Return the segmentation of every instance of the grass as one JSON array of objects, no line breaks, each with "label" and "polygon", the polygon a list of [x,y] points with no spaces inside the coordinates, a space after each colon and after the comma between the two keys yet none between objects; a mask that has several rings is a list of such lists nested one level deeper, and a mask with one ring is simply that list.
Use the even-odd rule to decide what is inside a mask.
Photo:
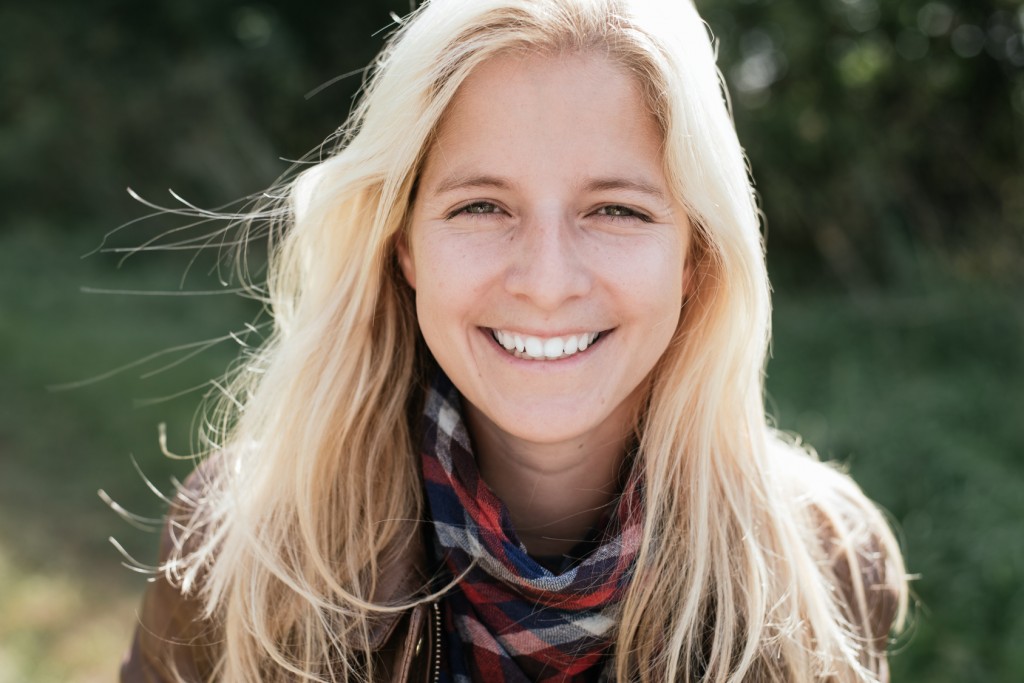
[{"label": "grass", "polygon": [[[935,269],[893,290],[853,298],[837,292],[786,289],[776,295],[776,343],[769,371],[770,406],[782,428],[799,432],[826,457],[844,461],[868,493],[888,510],[901,529],[920,605],[892,660],[893,681],[940,683],[963,681],[1008,682],[1024,679],[1024,656],[1018,646],[1024,635],[1024,520],[1024,467],[1019,456],[1024,448],[1024,304],[1004,287],[961,280]],[[157,423],[166,422],[172,450],[187,451],[196,394],[139,407],[137,400],[170,395],[219,375],[237,349],[224,344],[164,373],[142,379],[153,363],[74,390],[53,392],[46,387],[94,376],[155,351],[221,335],[251,317],[254,308],[232,297],[163,298],[81,294],[78,288],[175,289],[184,261],[142,255],[118,270],[110,257],[77,258],[96,242],[30,226],[0,234],[0,351],[6,360],[0,371],[0,625],[0,683],[111,680],[127,644],[144,578],[121,567],[107,536],[116,536],[140,561],[152,561],[156,539],[121,522],[95,495],[101,487],[134,512],[159,516],[160,506],[130,465],[133,454],[147,476],[166,490],[169,476],[185,474],[189,464],[165,459],[157,448]],[[189,288],[209,288],[199,276]]]},{"label": "grass", "polygon": [[909,571],[921,576],[913,585],[919,601],[906,636],[900,639],[892,664],[893,681],[1018,681],[1024,678],[1024,659],[1018,644],[1024,633],[1024,506],[1024,467],[1019,456],[1024,449],[1024,305],[1010,291],[933,274],[912,285],[853,303],[833,294],[785,293],[777,297],[775,358],[769,367],[769,384],[781,427],[802,433],[824,456],[845,462],[866,492],[888,510],[902,532]]}]

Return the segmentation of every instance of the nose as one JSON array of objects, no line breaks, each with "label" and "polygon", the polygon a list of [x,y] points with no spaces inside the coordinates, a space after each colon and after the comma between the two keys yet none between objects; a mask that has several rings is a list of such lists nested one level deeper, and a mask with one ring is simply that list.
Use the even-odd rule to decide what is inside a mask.
[{"label": "nose", "polygon": [[529,300],[532,304],[545,311],[554,311],[568,301],[585,296],[591,290],[593,279],[584,257],[579,228],[571,220],[554,216],[537,217],[522,221],[511,237],[509,265],[505,277],[505,290],[518,297]]}]

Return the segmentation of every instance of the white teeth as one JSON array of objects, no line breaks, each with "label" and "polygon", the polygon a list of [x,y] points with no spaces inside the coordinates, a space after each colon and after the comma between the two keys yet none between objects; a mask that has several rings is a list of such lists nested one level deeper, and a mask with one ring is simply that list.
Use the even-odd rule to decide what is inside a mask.
[{"label": "white teeth", "polygon": [[550,360],[566,358],[586,350],[598,337],[599,333],[586,333],[564,337],[543,338],[517,334],[501,330],[492,330],[492,335],[499,344],[518,358],[541,360]]},{"label": "white teeth", "polygon": [[558,337],[554,337],[545,341],[543,345],[545,357],[552,359],[560,357],[562,355],[564,347],[562,339]]},{"label": "white teeth", "polygon": [[525,353],[529,356],[535,358],[542,357],[544,344],[540,338],[534,337],[527,337],[524,339],[525,345]]}]

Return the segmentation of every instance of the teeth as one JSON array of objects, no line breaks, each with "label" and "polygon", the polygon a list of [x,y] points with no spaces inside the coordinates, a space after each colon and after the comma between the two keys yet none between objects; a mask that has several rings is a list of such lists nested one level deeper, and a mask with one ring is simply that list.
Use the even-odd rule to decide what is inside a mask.
[{"label": "teeth", "polygon": [[537,360],[550,360],[566,358],[586,350],[598,337],[600,333],[586,333],[564,337],[543,338],[517,334],[501,330],[491,330],[493,338],[504,348],[518,358]]},{"label": "teeth", "polygon": [[560,357],[562,355],[564,348],[563,340],[559,337],[556,337],[546,340],[543,345],[545,357],[552,359]]},{"label": "teeth", "polygon": [[527,336],[524,340],[525,342],[525,353],[532,358],[537,358],[543,355],[543,349],[544,343],[540,338]]},{"label": "teeth", "polygon": [[508,333],[501,332],[499,337],[499,341],[505,349],[510,351],[515,348],[515,342],[512,335]]}]

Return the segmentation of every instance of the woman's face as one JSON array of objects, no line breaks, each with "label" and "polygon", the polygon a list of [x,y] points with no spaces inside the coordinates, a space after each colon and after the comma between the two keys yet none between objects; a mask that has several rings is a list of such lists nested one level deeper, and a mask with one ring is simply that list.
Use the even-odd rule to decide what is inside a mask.
[{"label": "woman's face", "polygon": [[642,393],[640,385],[666,349],[676,330],[683,298],[690,227],[684,209],[674,200],[663,170],[660,130],[629,73],[604,57],[584,54],[551,57],[508,53],[483,63],[464,81],[441,122],[420,174],[407,242],[398,249],[405,278],[415,290],[418,321],[428,348],[464,397],[471,420],[523,443],[550,444],[593,441],[595,435],[623,432]]}]

